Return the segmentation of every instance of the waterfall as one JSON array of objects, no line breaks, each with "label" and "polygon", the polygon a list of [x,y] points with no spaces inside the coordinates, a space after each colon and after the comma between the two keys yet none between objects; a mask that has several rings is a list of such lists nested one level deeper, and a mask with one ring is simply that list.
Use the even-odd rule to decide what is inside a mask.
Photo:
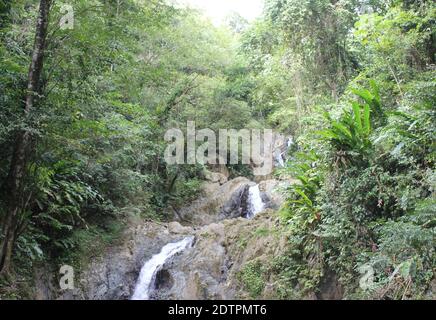
[{"label": "waterfall", "polygon": [[132,298],[132,300],[148,300],[150,293],[154,286],[156,275],[162,268],[167,261],[174,256],[184,250],[188,247],[192,246],[195,237],[187,237],[180,241],[175,243],[170,243],[163,247],[160,253],[155,255],[143,265]]},{"label": "waterfall", "polygon": [[275,160],[276,166],[279,167],[284,168],[285,166],[286,159],[286,155],[288,151],[292,146],[294,143],[293,137],[289,137],[286,142],[286,144],[284,144],[279,148],[274,151],[273,156]]},{"label": "waterfall", "polygon": [[284,154],[279,151],[281,150],[277,150],[274,154],[274,156],[276,163],[279,167],[285,167],[285,161],[283,155]]},{"label": "waterfall", "polygon": [[252,218],[257,214],[265,209],[265,205],[261,197],[259,186],[260,185],[256,185],[254,186],[249,188],[248,207],[247,219],[248,218]]}]

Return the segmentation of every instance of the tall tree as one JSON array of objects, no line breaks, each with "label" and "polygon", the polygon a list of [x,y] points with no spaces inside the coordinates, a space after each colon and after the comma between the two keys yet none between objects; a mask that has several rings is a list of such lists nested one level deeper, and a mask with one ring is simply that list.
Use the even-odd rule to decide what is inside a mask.
[{"label": "tall tree", "polygon": [[[31,132],[26,129],[22,129],[17,133],[8,176],[3,186],[5,210],[2,223],[2,236],[3,240],[0,250],[0,273],[6,273],[9,269],[13,247],[20,228],[20,217],[25,206],[25,202],[23,194],[25,184],[26,170],[28,165],[29,155],[32,149],[33,140]],[[41,75],[43,70],[44,54],[45,50],[50,9],[52,2],[51,0],[40,0],[33,51],[27,79],[27,90],[24,99],[24,109],[23,116],[24,120],[29,118],[33,110],[37,99],[41,94]]]}]

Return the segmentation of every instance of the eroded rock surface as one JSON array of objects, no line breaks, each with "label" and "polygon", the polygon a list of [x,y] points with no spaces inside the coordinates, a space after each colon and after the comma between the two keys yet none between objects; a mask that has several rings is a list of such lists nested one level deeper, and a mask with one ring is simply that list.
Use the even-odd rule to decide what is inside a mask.
[{"label": "eroded rock surface", "polygon": [[[278,222],[272,210],[267,210],[251,220],[241,218],[247,205],[248,189],[255,184],[246,178],[240,177],[221,184],[220,180],[204,182],[202,195],[190,205],[179,210],[180,221],[168,223],[145,222],[138,218],[131,218],[120,243],[97,256],[78,277],[75,290],[65,292],[60,295],[60,299],[129,299],[134,289],[141,267],[168,243],[178,241],[187,236],[195,236],[194,246],[175,256],[164,265],[156,274],[155,287],[150,297],[154,299],[230,299],[244,297],[244,293],[237,279],[241,269],[251,260],[270,260],[279,254],[283,248],[280,237],[277,237],[274,225]],[[272,180],[262,182],[259,188],[267,208],[277,208],[282,203],[282,199],[276,195],[278,183]]]},{"label": "eroded rock surface", "polygon": [[184,221],[192,224],[198,226],[210,224],[222,220],[226,216],[220,216],[219,214],[224,206],[225,206],[230,202],[234,200],[235,194],[238,194],[243,187],[254,185],[249,179],[243,177],[239,177],[221,185],[219,183],[207,182],[203,184],[203,193],[199,199],[193,202],[192,205],[186,207],[179,210],[180,215]]},{"label": "eroded rock surface", "polygon": [[[189,249],[169,262],[164,268],[167,278],[171,282],[171,286],[162,286],[156,289],[153,297],[163,299],[230,299],[249,298],[239,281],[239,275],[247,264],[251,262],[269,263],[273,259],[283,254],[286,248],[286,239],[277,232],[278,219],[270,209],[250,220],[240,218],[231,220],[226,220],[206,226],[196,232],[196,242],[194,247]],[[268,292],[273,282],[265,284],[263,296],[268,297]]]},{"label": "eroded rock surface", "polygon": [[129,225],[123,234],[121,243],[110,248],[105,252],[101,253],[80,273],[75,280],[76,286],[75,290],[65,292],[60,295],[60,299],[91,299],[96,300],[129,299],[131,295],[138,277],[139,272],[143,264],[155,254],[157,254],[165,244],[182,239],[185,233],[192,232],[192,229],[183,227],[174,223],[170,225],[153,222],[146,222],[142,221],[138,218],[131,218]]}]

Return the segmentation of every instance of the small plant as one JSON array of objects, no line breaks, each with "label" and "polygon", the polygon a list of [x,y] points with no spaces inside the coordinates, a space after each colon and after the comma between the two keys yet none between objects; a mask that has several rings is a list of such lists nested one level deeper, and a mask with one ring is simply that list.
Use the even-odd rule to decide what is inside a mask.
[{"label": "small plant", "polygon": [[263,227],[256,229],[253,234],[258,237],[264,237],[270,234],[270,230],[266,228],[261,228]]},{"label": "small plant", "polygon": [[248,240],[250,240],[246,237],[242,237],[238,239],[237,244],[240,249],[244,249],[246,248],[248,244]]},{"label": "small plant", "polygon": [[240,280],[252,298],[255,299],[260,297],[265,287],[264,273],[265,269],[264,265],[259,261],[251,261],[245,265],[241,272],[239,276]]},{"label": "small plant", "polygon": [[287,219],[291,218],[291,216],[300,216],[310,224],[320,218],[315,199],[322,182],[322,178],[321,171],[315,166],[319,158],[313,151],[309,153],[298,153],[296,156],[296,163],[289,169],[292,176],[296,178],[299,182],[290,186],[288,192],[289,197],[287,203],[287,210],[282,211]]},{"label": "small plant", "polygon": [[339,120],[334,120],[328,112],[324,113],[330,127],[319,132],[321,139],[329,142],[335,153],[335,163],[346,165],[351,162],[355,164],[362,162],[362,157],[366,158],[371,151],[372,145],[370,138],[375,122],[376,117],[371,117],[371,112],[379,116],[378,118],[383,118],[383,112],[381,108],[380,98],[377,87],[372,80],[371,85],[373,92],[365,89],[352,89],[352,92],[362,99],[366,103],[362,104],[357,101],[351,102],[352,110],[344,112]]}]

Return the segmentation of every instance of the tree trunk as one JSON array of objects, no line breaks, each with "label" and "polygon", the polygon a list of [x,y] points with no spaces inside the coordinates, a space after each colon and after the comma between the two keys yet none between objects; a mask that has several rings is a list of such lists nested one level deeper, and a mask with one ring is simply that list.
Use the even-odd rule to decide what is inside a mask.
[{"label": "tree trunk", "polygon": [[[32,147],[32,137],[30,132],[26,130],[20,130],[17,134],[11,161],[9,173],[4,184],[4,216],[2,230],[3,242],[0,249],[0,273],[4,273],[9,271],[10,263],[15,240],[19,215],[23,210],[23,201],[24,183],[29,153]],[[44,52],[47,33],[49,12],[51,3],[51,0],[40,0],[39,11],[36,26],[36,31],[33,52],[30,66],[28,74],[27,89],[24,107],[24,119],[28,118],[37,98],[40,94],[41,86],[41,75],[43,68]]]}]

